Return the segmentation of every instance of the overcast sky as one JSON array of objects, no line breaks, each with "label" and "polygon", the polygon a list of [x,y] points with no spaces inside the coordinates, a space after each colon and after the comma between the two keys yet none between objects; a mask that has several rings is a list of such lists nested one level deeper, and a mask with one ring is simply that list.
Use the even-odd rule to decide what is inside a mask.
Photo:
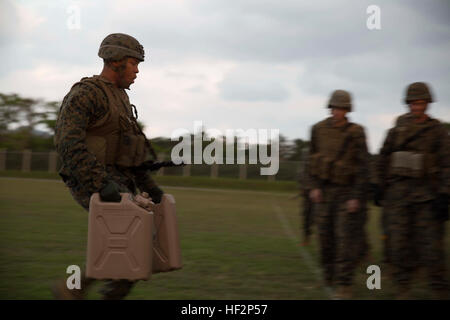
[{"label": "overcast sky", "polygon": [[[232,0],[148,1],[52,1],[46,0],[20,1],[0,0],[0,92],[50,100],[61,100],[74,82],[83,77],[101,73],[102,61],[97,55],[99,44],[110,33],[127,33],[137,38],[145,48],[146,59],[140,66],[138,78],[129,91],[131,102],[136,105],[149,137],[168,136],[177,128],[193,129],[194,121],[199,120],[208,128],[227,129],[276,129],[289,138],[309,139],[309,131],[312,124],[328,116],[329,111],[325,108],[331,92],[337,88],[352,92],[355,112],[350,114],[350,119],[365,126],[370,152],[378,152],[387,128],[393,125],[394,118],[407,110],[403,98],[406,86],[416,80],[430,83],[437,102],[431,105],[430,114],[441,120],[450,122],[450,0],[415,1],[357,0],[350,1]],[[366,12],[368,5],[377,5],[380,9],[381,30],[368,30],[366,22],[371,15]]]}]

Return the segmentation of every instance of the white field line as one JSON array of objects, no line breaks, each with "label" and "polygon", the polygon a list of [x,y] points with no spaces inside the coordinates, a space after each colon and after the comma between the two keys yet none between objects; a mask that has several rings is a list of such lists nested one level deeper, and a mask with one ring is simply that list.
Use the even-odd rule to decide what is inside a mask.
[{"label": "white field line", "polygon": [[[260,194],[275,195],[273,194],[284,195],[289,195],[289,194],[273,192],[264,192],[256,191],[240,190],[218,189],[188,187],[160,186],[163,188],[200,191],[227,193],[233,193],[237,192],[241,193]],[[283,212],[281,207],[273,201],[272,203],[273,209],[274,209],[286,235],[295,243],[299,243],[299,240],[293,231],[288,222]],[[321,275],[318,269],[309,253],[303,248],[299,246],[299,252],[303,259],[306,263],[308,267],[315,276],[317,280],[321,283],[323,283]],[[20,178],[14,177],[0,177],[0,180],[14,180],[37,181],[41,182],[42,181],[51,182],[62,183],[62,180],[50,179]],[[332,297],[332,290],[328,287],[324,287],[325,294],[330,298]]]},{"label": "white field line", "polygon": [[[272,201],[272,206],[282,226],[285,233],[294,243],[298,244],[299,240],[292,229],[288,222],[286,217],[283,212],[282,208],[274,201]],[[316,279],[320,284],[324,283],[321,274],[320,269],[314,262],[311,256],[308,251],[303,248],[304,247],[299,246],[299,252],[303,260],[314,275]],[[324,286],[324,291],[326,296],[331,299],[332,297],[332,290],[330,287]]]}]

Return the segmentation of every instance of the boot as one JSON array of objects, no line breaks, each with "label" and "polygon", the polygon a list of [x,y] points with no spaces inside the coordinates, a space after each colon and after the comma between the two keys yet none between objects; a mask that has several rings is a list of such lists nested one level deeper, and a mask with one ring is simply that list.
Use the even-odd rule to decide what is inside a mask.
[{"label": "boot", "polygon": [[87,278],[85,274],[85,270],[82,270],[81,274],[80,285],[81,289],[69,289],[65,279],[57,281],[52,287],[52,293],[55,299],[60,300],[83,300],[88,287],[92,284],[95,280],[91,278]]},{"label": "boot", "polygon": [[129,293],[131,289],[135,283],[135,281],[131,281],[124,279],[120,279],[122,280],[113,280],[107,281],[105,285],[100,289],[100,293],[102,294],[102,300],[121,300],[125,298]]},{"label": "boot", "polygon": [[347,286],[339,285],[335,291],[333,299],[336,300],[350,300],[352,297],[352,290],[351,286]]},{"label": "boot", "polygon": [[83,300],[84,298],[84,290],[82,289],[68,289],[67,287],[66,280],[61,280],[57,282],[52,286],[52,293],[55,299],[58,300]]}]

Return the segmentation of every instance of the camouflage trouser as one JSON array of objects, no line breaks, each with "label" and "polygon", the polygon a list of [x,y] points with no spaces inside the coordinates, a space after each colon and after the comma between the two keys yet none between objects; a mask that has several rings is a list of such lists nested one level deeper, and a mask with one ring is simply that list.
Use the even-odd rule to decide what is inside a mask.
[{"label": "camouflage trouser", "polygon": [[382,210],[381,225],[382,230],[383,256],[383,262],[388,264],[391,263],[391,245],[390,247],[391,236],[389,226],[389,222],[388,211],[383,206]]},{"label": "camouflage trouser", "polygon": [[348,213],[346,203],[350,198],[348,196],[348,189],[335,186],[330,186],[322,189],[323,202],[316,205],[315,214],[319,234],[321,250],[321,260],[326,282],[335,282],[339,285],[350,285],[352,280],[359,248],[361,221],[360,212]]},{"label": "camouflage trouser", "polygon": [[355,231],[356,233],[355,239],[358,246],[357,253],[357,258],[362,259],[368,254],[369,250],[369,246],[367,237],[366,226],[368,215],[367,201],[362,200],[361,203],[361,208],[359,214],[357,213],[359,220],[359,225],[357,226]]},{"label": "camouflage trouser", "polygon": [[312,203],[309,197],[309,194],[310,190],[305,190],[303,191],[302,192],[302,198],[301,207],[300,212],[301,210],[301,217],[303,220],[303,232],[304,240],[306,241],[309,237],[311,234],[311,228],[314,222],[313,212],[313,208]]},{"label": "camouflage trouser", "polygon": [[407,203],[400,201],[391,201],[385,204],[389,219],[389,232],[391,236],[390,247],[391,245],[391,257],[394,268],[394,277],[398,284],[403,287],[409,287],[411,281],[413,271],[418,268],[426,268],[428,273],[430,284],[433,289],[440,290],[444,290],[448,289],[448,284],[445,278],[444,230],[445,224],[437,219],[433,214],[431,201],[419,203]]},{"label": "camouflage trouser", "polygon": [[359,247],[360,235],[359,229],[361,224],[360,212],[348,213],[346,206],[346,201],[349,200],[348,193],[348,189],[335,186],[330,186],[322,189],[323,198],[323,202],[315,205],[315,216],[319,234],[321,250],[321,260],[324,273],[324,277],[327,282],[335,282],[339,285],[350,285],[353,277]]}]

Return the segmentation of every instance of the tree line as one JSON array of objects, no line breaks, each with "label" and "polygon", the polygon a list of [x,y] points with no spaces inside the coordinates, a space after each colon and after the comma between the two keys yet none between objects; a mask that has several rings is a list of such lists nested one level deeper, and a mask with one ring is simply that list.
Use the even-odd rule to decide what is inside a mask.
[{"label": "tree line", "polygon": [[[54,146],[53,139],[57,116],[61,103],[58,101],[45,101],[41,99],[26,98],[14,93],[12,94],[6,94],[0,93],[0,149],[5,149],[9,151],[19,151],[27,149],[37,152],[45,152],[55,150]],[[294,161],[301,160],[303,149],[308,146],[309,142],[301,139],[288,140],[285,136],[280,135],[280,160]],[[166,137],[157,137],[150,140],[157,154],[163,153],[169,155],[172,149],[178,142]],[[145,126],[144,122],[138,122],[143,130]],[[210,142],[203,141],[203,148]]]}]

